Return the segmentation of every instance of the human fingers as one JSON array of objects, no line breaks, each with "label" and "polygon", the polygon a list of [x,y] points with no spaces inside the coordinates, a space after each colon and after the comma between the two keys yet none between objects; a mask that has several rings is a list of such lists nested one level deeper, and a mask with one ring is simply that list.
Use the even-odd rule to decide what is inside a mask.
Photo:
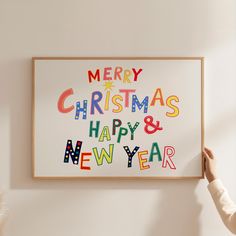
[{"label": "human fingers", "polygon": [[209,156],[205,149],[202,151],[203,155],[205,161],[208,161],[209,157]]},{"label": "human fingers", "polygon": [[209,161],[210,163],[210,158],[207,153],[203,150],[203,165],[205,174],[207,171],[208,173]]},{"label": "human fingers", "polygon": [[205,147],[204,150],[206,152],[207,156],[208,156],[212,159],[214,159],[214,157],[213,153],[210,149]]}]

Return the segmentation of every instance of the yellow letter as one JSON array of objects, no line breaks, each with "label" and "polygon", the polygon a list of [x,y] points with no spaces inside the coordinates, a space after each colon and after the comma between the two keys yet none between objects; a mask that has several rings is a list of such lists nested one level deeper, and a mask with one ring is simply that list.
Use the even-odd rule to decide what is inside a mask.
[{"label": "yellow letter", "polygon": [[138,152],[139,163],[140,165],[140,170],[149,169],[150,167],[149,165],[145,165],[143,164],[147,162],[147,158],[143,158],[143,154],[144,155],[148,154],[148,151],[146,150],[144,151],[142,151]]},{"label": "yellow letter", "polygon": [[169,96],[166,101],[167,106],[171,108],[172,110],[173,108],[173,112],[172,113],[168,112],[166,112],[166,115],[169,117],[175,117],[179,115],[179,108],[172,104],[171,101],[174,100],[175,102],[179,102],[179,98],[176,96]]},{"label": "yellow letter", "polygon": [[122,111],[123,109],[122,105],[116,101],[118,100],[123,101],[123,100],[122,96],[118,95],[114,95],[112,98],[112,100],[113,104],[117,106],[117,109],[113,109],[111,110],[115,113],[118,113]]},{"label": "yellow letter", "polygon": [[131,71],[127,69],[128,70],[124,70],[124,76],[123,83],[127,83],[125,82],[130,83],[131,83],[130,79],[129,78],[131,74]]}]

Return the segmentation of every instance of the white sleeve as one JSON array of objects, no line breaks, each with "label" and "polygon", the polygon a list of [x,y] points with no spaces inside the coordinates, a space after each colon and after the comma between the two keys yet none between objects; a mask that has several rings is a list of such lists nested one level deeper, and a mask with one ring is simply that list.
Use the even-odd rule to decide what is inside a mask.
[{"label": "white sleeve", "polygon": [[223,185],[220,179],[217,179],[208,184],[208,189],[214,201],[216,207],[219,213],[222,220],[228,229],[234,234],[236,234],[236,205],[231,199],[226,189]]},{"label": "white sleeve", "polygon": [[5,218],[6,214],[6,207],[3,201],[3,197],[1,191],[0,193],[0,229],[1,231],[1,227]]}]

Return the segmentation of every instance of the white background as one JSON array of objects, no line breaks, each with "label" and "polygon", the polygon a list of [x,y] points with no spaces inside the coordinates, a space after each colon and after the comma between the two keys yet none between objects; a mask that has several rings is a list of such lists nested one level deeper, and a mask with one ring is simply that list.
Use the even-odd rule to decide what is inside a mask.
[{"label": "white background", "polygon": [[126,181],[116,180],[36,181],[31,178],[31,108],[32,104],[31,56],[141,56],[189,56],[204,55],[206,59],[206,110],[205,114],[206,126],[206,144],[215,151],[218,161],[219,174],[233,198],[236,202],[235,178],[236,154],[236,111],[235,107],[236,67],[236,0],[178,0],[113,1],[103,0],[98,1],[60,0],[23,1],[1,0],[0,5],[0,91],[0,186],[6,193],[5,197],[10,210],[5,232],[5,236],[53,235],[62,236],[66,235],[75,236],[107,235],[120,236],[152,236],[156,235],[167,236],[211,236],[226,236],[230,235],[221,222],[206,188],[207,182],[203,180],[170,181],[130,180]]}]

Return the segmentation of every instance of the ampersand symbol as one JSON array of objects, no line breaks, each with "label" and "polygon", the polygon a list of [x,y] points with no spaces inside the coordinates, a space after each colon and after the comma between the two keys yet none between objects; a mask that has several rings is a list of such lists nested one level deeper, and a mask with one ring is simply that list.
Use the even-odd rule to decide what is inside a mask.
[{"label": "ampersand symbol", "polygon": [[144,128],[145,132],[149,134],[152,134],[159,130],[163,130],[162,126],[161,128],[160,125],[160,121],[156,121],[156,124],[153,123],[153,117],[151,116],[146,116],[144,119],[144,121],[146,124]]}]

